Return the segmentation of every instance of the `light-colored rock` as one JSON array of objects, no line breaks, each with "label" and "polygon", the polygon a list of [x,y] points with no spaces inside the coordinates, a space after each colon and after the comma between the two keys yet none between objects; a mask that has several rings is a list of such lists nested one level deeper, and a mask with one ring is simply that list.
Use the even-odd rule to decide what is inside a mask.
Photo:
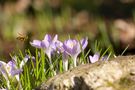
[{"label": "light-colored rock", "polygon": [[96,63],[92,64],[81,65],[68,71],[61,74],[59,74],[51,78],[45,82],[44,82],[36,89],[39,90],[135,90],[135,56],[119,56],[116,58],[111,59],[108,61],[100,61]]}]

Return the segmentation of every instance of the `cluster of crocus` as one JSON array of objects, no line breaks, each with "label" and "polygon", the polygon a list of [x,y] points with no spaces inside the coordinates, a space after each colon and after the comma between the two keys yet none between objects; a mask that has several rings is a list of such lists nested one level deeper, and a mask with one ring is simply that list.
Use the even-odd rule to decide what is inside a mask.
[{"label": "cluster of crocus", "polygon": [[[12,60],[7,63],[3,62],[5,61],[0,61],[0,72],[3,76],[5,79],[7,83],[7,88],[10,89],[10,80],[14,79],[14,78],[19,82],[20,81],[19,74],[24,70],[22,68],[28,60],[30,58],[27,56],[25,57],[24,58],[19,65],[19,66],[18,68],[17,62],[17,58],[15,57],[13,57],[13,60]],[[21,86],[20,87],[21,89]]]},{"label": "cluster of crocus", "polygon": [[31,45],[37,48],[43,48],[44,50],[44,51],[49,58],[51,62],[51,53],[54,51],[58,50],[58,52],[62,53],[63,62],[63,66],[66,71],[68,68],[68,58],[69,56],[73,59],[74,67],[78,66],[77,65],[77,59],[78,55],[82,52],[81,51],[85,49],[88,43],[88,38],[83,39],[80,41],[74,39],[70,39],[66,40],[63,42],[62,42],[58,40],[58,36],[56,34],[55,37],[52,39],[50,35],[46,34],[48,35],[45,35],[45,37],[42,41],[38,40],[33,40],[33,42],[30,42]]},{"label": "cluster of crocus", "polygon": [[[69,65],[76,67],[81,62],[78,62],[79,58],[78,57],[81,52],[87,47],[88,43],[88,38],[84,38],[80,40],[74,39],[69,39],[62,42],[58,40],[58,35],[55,35],[53,39],[51,36],[52,35],[46,34],[43,40],[33,40],[33,42],[30,42],[31,45],[37,48],[38,48],[42,49],[41,51],[41,53],[37,51],[36,53],[36,57],[30,55],[26,55],[21,62],[19,62],[17,56],[12,57],[12,60],[8,62],[0,61],[0,74],[4,77],[6,81],[7,87],[6,89],[0,89],[1,90],[11,90],[12,87],[9,85],[13,85],[9,82],[12,80],[13,82],[14,80],[17,81],[18,84],[17,85],[18,89],[20,90],[24,89],[22,87],[25,82],[23,84],[22,79],[22,78],[20,80],[20,73],[22,73],[21,78],[22,77],[25,76],[25,70],[27,70],[27,68],[24,69],[24,73],[21,72],[23,71],[23,67],[29,59],[32,61],[32,69],[30,66],[30,72],[29,70],[32,79],[30,79],[27,81],[33,80],[33,76],[36,77],[36,80],[39,80],[39,76],[41,79],[43,79],[48,76],[46,76],[47,75],[50,77],[51,73],[52,75],[52,70],[54,73],[52,76],[57,74],[56,73],[57,69],[56,70],[54,65],[54,68],[53,65],[55,64],[52,59],[52,54],[58,55],[56,54],[61,54],[62,56],[63,67],[64,71],[67,71],[69,67],[67,66]],[[100,60],[102,61],[104,60],[108,60],[109,56],[108,57],[104,56],[105,57],[100,57],[100,55],[97,51],[92,57],[90,54],[89,59],[92,64]],[[49,65],[50,65],[48,70],[48,64],[47,67],[44,67],[44,65],[46,65],[44,61],[44,54],[45,53],[47,55],[50,62]],[[73,65],[70,64],[69,61],[69,60],[73,60]],[[61,63],[58,65],[56,65],[56,68],[58,67],[58,69],[60,64],[60,70],[61,68]],[[27,78],[28,80],[27,76],[24,78],[24,82]],[[44,75],[46,71],[48,72],[44,77]],[[43,53],[42,54],[42,50],[45,52]],[[50,72],[48,71],[49,69],[50,71]],[[40,77],[39,75],[40,75],[42,76]],[[31,83],[28,85],[29,86]],[[42,57],[43,54],[43,58]],[[51,67],[52,65],[52,69]],[[84,57],[85,59],[85,56]],[[37,83],[36,84],[37,86]]]}]

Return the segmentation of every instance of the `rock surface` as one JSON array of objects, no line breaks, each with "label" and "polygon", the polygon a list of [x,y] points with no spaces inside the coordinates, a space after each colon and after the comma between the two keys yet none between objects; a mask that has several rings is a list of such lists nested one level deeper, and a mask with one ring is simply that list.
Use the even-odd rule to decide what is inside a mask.
[{"label": "rock surface", "polygon": [[116,58],[111,59],[108,61],[100,61],[96,63],[92,64],[81,65],[68,71],[61,74],[59,74],[51,78],[45,82],[44,82],[35,90],[135,90],[135,56],[119,56]]}]

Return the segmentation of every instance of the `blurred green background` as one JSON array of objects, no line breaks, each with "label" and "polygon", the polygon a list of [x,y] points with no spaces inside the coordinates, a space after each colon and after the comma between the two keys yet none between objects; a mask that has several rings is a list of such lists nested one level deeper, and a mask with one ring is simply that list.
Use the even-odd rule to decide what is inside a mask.
[{"label": "blurred green background", "polygon": [[[97,51],[93,48],[95,47],[95,42],[98,42],[100,47],[103,51],[110,47],[110,52],[111,52],[119,56],[128,45],[128,49],[125,54],[134,54],[135,52],[135,11],[135,1],[133,0],[0,0],[0,58],[4,58],[6,59],[10,57],[9,54],[11,53],[15,53],[19,48],[23,51],[28,48],[33,52],[34,52],[33,48],[28,43],[34,39],[38,39],[42,40],[44,36],[44,35],[48,33],[52,35],[57,34],[59,35],[59,39],[63,41],[69,37],[74,38],[82,38],[88,36],[89,38],[89,43],[88,48],[91,48],[92,53],[96,52]],[[23,41],[16,39],[18,37],[27,37],[29,38],[24,41]],[[19,33],[21,34],[23,35],[19,35]]]}]

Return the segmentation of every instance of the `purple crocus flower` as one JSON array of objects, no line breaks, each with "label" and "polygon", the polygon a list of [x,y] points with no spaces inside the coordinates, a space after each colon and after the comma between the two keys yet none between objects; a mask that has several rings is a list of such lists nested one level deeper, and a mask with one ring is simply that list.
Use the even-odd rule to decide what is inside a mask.
[{"label": "purple crocus flower", "polygon": [[57,52],[62,54],[63,67],[63,68],[66,72],[68,69],[68,56],[69,56],[65,51],[63,47],[63,43],[60,41],[58,41],[55,43],[57,48]]},{"label": "purple crocus flower", "polygon": [[[7,87],[10,88],[10,85],[9,78],[17,77],[19,76],[19,75],[22,71],[22,69],[17,69],[17,68],[14,61],[10,61],[7,63],[6,63],[2,61],[0,61],[0,71],[3,76],[6,80],[7,82]],[[19,78],[17,78],[17,79],[18,79]]]},{"label": "purple crocus flower", "polygon": [[31,45],[37,48],[43,48],[45,53],[46,53],[51,63],[51,53],[55,50],[56,50],[55,42],[56,44],[58,37],[58,35],[54,35],[56,36],[52,39],[52,37],[48,34],[47,33],[42,41],[38,40],[33,40],[33,42],[30,42]]},{"label": "purple crocus flower", "polygon": [[5,79],[8,79],[8,77],[13,77],[18,74],[22,71],[21,69],[17,69],[16,65],[14,61],[10,61],[7,63],[6,63],[2,61],[0,61],[0,70]]},{"label": "purple crocus flower", "polygon": [[90,54],[89,58],[91,63],[94,63],[98,61],[100,57],[100,54],[99,53],[95,53],[92,57]]},{"label": "purple crocus flower", "polygon": [[19,65],[19,67],[17,67],[16,62],[17,64],[16,60],[17,62],[17,57],[13,57],[13,60],[12,60],[7,63],[3,62],[5,61],[0,61],[0,71],[4,78],[6,79],[8,88],[10,88],[10,87],[9,83],[10,85],[9,78],[11,79],[15,77],[18,82],[19,80],[19,74],[24,70],[22,68],[28,60],[29,58],[27,56],[25,57],[24,58]]},{"label": "purple crocus flower", "polygon": [[[22,70],[23,67],[27,62],[30,58],[29,54],[28,56],[27,54],[23,59],[19,65],[19,69],[20,67]],[[17,63],[17,62],[16,61],[16,63]]]},{"label": "purple crocus flower", "polygon": [[109,58],[109,56],[107,55],[104,56],[100,59],[103,61],[107,61]]},{"label": "purple crocus flower", "polygon": [[20,74],[22,72],[22,68],[28,60],[29,59],[28,55],[26,55],[19,65],[19,66],[18,68],[16,64],[17,62],[17,57],[16,56],[12,58],[14,59],[12,60],[7,63],[3,62],[5,61],[0,61],[0,71],[3,75],[5,78],[11,77],[15,77],[13,76]]},{"label": "purple crocus flower", "polygon": [[65,52],[72,57],[74,64],[75,68],[76,67],[76,63],[77,57],[81,52],[81,51],[85,49],[88,43],[88,39],[86,38],[87,39],[82,39],[80,42],[76,40],[71,39],[67,40],[63,43],[63,47]]},{"label": "purple crocus flower", "polygon": [[33,42],[30,42],[31,45],[37,48],[41,48],[41,41],[39,40],[33,40]]},{"label": "purple crocus flower", "polygon": [[55,46],[56,46],[57,53],[63,53],[64,52],[63,43],[62,42],[58,40],[59,41],[55,42]]},{"label": "purple crocus flower", "polygon": [[83,50],[87,47],[88,43],[88,38],[83,38],[81,41],[81,45]]}]

